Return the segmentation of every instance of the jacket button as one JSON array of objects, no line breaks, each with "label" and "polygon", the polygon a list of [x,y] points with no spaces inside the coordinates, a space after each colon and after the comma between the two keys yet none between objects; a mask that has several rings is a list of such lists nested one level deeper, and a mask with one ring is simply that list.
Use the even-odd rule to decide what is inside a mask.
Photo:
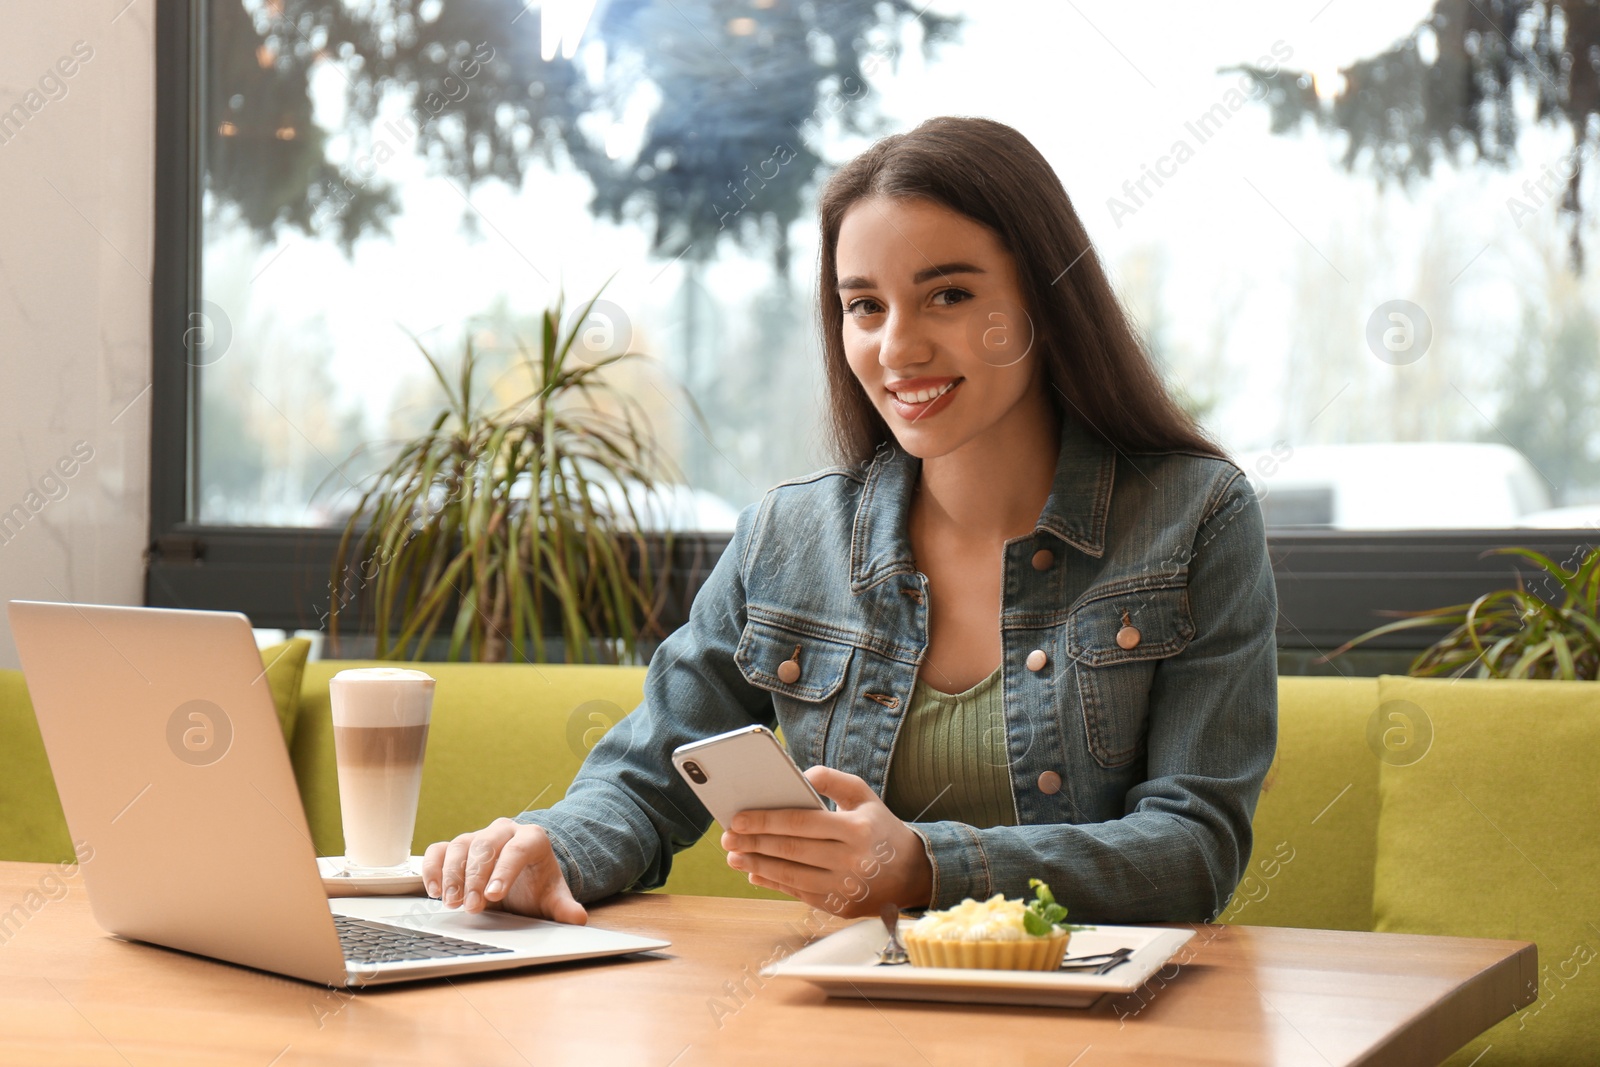
[{"label": "jacket button", "polygon": [[777,674],[780,680],[786,684],[795,682],[800,677],[800,668],[798,662],[791,659],[783,661],[778,667]]},{"label": "jacket button", "polygon": [[1053,565],[1054,557],[1053,552],[1048,549],[1040,549],[1033,554],[1031,563],[1035,570],[1042,571],[1048,570]]},{"label": "jacket button", "polygon": [[1130,650],[1134,648],[1140,643],[1142,635],[1138,629],[1131,625],[1125,625],[1119,629],[1115,638],[1117,645],[1124,650]]},{"label": "jacket button", "polygon": [[1035,649],[1028,654],[1025,662],[1028,669],[1036,672],[1042,669],[1046,665],[1047,659],[1046,653],[1043,650]]},{"label": "jacket button", "polygon": [[1059,792],[1062,784],[1061,776],[1057,772],[1048,770],[1040,774],[1037,783],[1039,790],[1046,795],[1053,795]]}]

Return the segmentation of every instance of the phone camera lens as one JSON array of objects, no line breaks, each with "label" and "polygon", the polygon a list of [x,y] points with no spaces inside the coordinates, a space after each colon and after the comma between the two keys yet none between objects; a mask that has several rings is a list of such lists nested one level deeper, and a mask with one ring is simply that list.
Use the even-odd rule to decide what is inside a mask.
[{"label": "phone camera lens", "polygon": [[687,774],[694,783],[699,784],[705,784],[708,780],[706,774],[696,762],[685,762],[684,769]]}]

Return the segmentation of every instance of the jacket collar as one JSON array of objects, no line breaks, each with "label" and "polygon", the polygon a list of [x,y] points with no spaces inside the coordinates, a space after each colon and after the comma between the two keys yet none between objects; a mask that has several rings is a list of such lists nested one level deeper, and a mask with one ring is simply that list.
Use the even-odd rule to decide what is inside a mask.
[{"label": "jacket collar", "polygon": [[[853,526],[851,557],[851,592],[860,592],[893,573],[911,572],[915,567],[907,530],[910,503],[922,462],[891,441],[881,443],[869,466]],[[1103,556],[1105,531],[1115,471],[1115,449],[1082,427],[1078,422],[1063,415],[1057,463],[1051,491],[1035,526],[1035,532],[1048,532],[1090,556]]]}]

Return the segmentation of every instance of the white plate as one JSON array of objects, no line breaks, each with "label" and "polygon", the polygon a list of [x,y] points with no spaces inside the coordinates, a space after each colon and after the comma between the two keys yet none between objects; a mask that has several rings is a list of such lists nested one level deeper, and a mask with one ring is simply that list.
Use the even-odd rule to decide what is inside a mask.
[{"label": "white plate", "polygon": [[818,941],[760,972],[765,977],[805,981],[822,989],[828,996],[1065,1007],[1089,1007],[1104,994],[1132,992],[1167,962],[1194,935],[1194,930],[1128,926],[1092,926],[1073,932],[1067,951],[1068,957],[1107,953],[1126,946],[1135,950],[1126,961],[1105,975],[1070,971],[1021,971],[876,965],[877,953],[888,940],[882,923],[866,919]]},{"label": "white plate", "polygon": [[420,894],[424,892],[421,865],[423,857],[415,855],[409,861],[409,873],[394,875],[352,875],[345,870],[345,857],[318,857],[317,862],[324,889],[330,897],[351,897],[355,896]]}]

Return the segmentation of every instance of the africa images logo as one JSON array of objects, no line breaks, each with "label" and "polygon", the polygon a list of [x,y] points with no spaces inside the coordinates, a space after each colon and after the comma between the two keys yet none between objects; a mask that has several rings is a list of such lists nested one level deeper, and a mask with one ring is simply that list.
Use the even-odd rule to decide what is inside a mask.
[{"label": "africa images logo", "polygon": [[166,730],[166,736],[169,748],[181,761],[195,766],[206,766],[221,760],[230,748],[233,735],[231,720],[221,707],[207,700],[195,699],[180,705],[169,717]]}]

